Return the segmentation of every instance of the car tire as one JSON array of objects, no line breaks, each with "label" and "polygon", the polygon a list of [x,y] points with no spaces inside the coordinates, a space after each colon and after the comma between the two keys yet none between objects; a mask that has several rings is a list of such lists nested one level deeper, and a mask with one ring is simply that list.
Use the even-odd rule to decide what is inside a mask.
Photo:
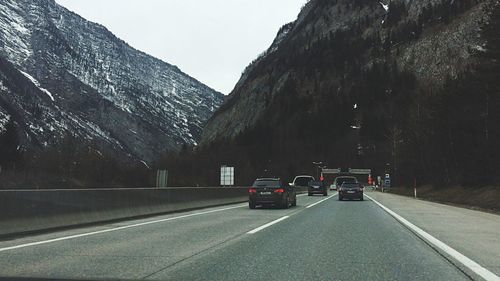
[{"label": "car tire", "polygon": [[249,202],[249,208],[251,209],[255,209],[256,208],[256,204],[253,202]]},{"label": "car tire", "polygon": [[312,196],[313,194],[312,193],[308,193],[308,196]]},{"label": "car tire", "polygon": [[285,200],[286,201],[282,203],[282,208],[284,209],[288,209],[290,205],[289,202],[290,204],[289,199],[289,197],[286,197]]},{"label": "car tire", "polygon": [[297,206],[297,198],[295,195],[294,200],[292,204],[292,206],[295,206],[293,207]]},{"label": "car tire", "polygon": [[364,201],[364,197],[362,195],[360,198],[360,201]]},{"label": "car tire", "polygon": [[322,195],[324,196],[328,196],[328,193],[326,192]]},{"label": "car tire", "polygon": [[339,196],[338,200],[341,201],[343,200],[343,197],[339,195]]}]

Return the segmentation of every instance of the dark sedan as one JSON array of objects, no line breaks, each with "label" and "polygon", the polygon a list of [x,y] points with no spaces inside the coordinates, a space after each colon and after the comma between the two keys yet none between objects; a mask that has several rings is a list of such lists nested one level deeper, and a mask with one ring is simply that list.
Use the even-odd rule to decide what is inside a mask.
[{"label": "dark sedan", "polygon": [[341,201],[345,199],[358,199],[362,201],[364,200],[363,193],[363,187],[362,185],[358,183],[353,183],[345,182],[338,188],[338,192],[339,200]]},{"label": "dark sedan", "polygon": [[324,196],[327,196],[328,194],[328,189],[327,185],[323,182],[319,181],[313,181],[309,183],[308,190],[308,196],[312,196],[315,194],[320,194]]},{"label": "dark sedan", "polygon": [[281,180],[277,178],[264,178],[260,179],[257,179],[249,189],[249,209],[255,209],[257,205],[272,205],[283,208],[289,208],[289,206],[296,206],[297,202],[296,192],[294,188],[288,185],[283,184]]}]

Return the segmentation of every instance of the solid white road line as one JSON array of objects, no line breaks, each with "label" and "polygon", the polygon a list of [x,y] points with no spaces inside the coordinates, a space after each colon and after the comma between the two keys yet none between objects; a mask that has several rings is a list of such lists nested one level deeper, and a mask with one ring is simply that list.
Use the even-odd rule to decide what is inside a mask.
[{"label": "solid white road line", "polygon": [[289,216],[285,216],[276,220],[261,226],[255,229],[248,232],[246,233],[249,234],[254,234],[262,230],[280,222],[288,218],[289,218]]},{"label": "solid white road line", "polygon": [[413,224],[388,208],[383,205],[366,194],[366,196],[401,223],[410,229],[424,239],[436,247],[440,249],[471,270],[483,278],[488,281],[499,281],[500,277],[496,275],[480,265],[459,252],[444,243],[423,230]]},{"label": "solid white road line", "polygon": [[140,223],[124,226],[108,229],[98,231],[90,232],[68,236],[52,239],[35,242],[29,243],[13,246],[2,248],[0,248],[0,252],[3,252],[23,248],[29,247],[51,243],[78,238],[100,234],[138,227],[147,225],[154,224],[176,220],[191,217],[218,212],[240,208],[247,206],[247,204],[240,204],[235,206],[207,211],[200,212],[168,218],[157,220]]},{"label": "solid white road line", "polygon": [[339,194],[337,193],[336,193],[332,195],[331,196],[317,202],[310,205],[306,207],[306,209],[309,208],[311,208],[321,203],[334,197]]}]

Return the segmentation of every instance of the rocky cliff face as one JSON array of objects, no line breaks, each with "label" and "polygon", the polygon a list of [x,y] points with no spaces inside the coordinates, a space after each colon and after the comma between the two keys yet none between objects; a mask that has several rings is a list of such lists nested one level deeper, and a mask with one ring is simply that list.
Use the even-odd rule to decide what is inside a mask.
[{"label": "rocky cliff face", "polygon": [[[398,71],[413,74],[419,83],[438,88],[442,86],[447,78],[455,79],[466,70],[478,62],[473,55],[485,51],[486,40],[480,36],[481,28],[488,23],[488,11],[495,1],[404,0],[382,1],[311,0],[304,8],[296,21],[285,26],[279,33],[275,42],[265,54],[249,66],[226,103],[215,115],[204,130],[203,143],[235,137],[248,128],[252,128],[268,109],[269,102],[275,99],[277,95],[288,95],[282,91],[286,82],[292,80],[300,82],[297,88],[299,95],[318,95],[317,85],[328,83],[332,90],[321,98],[331,99],[340,94],[350,95],[345,83],[353,83],[353,72],[368,70],[378,63],[394,63]],[[302,60],[317,54],[325,57],[316,57],[314,62]],[[317,65],[309,67],[312,62]]]},{"label": "rocky cliff face", "polygon": [[152,162],[162,152],[176,150],[183,144],[194,145],[199,139],[204,122],[209,118],[222,102],[222,95],[185,74],[176,67],[134,49],[111,33],[104,27],[86,20],[58,5],[52,0],[5,0],[0,2],[0,131],[11,118],[17,125],[23,146],[28,150],[57,145],[61,138],[69,134],[88,144],[95,144],[103,149],[111,149],[119,155]]},{"label": "rocky cliff face", "polygon": [[249,158],[259,158],[256,163],[278,158],[280,163],[273,162],[276,170],[291,176],[313,160],[324,159],[333,167],[372,167],[379,173],[390,172],[401,179],[441,180],[448,183],[497,182],[491,167],[500,167],[498,143],[500,136],[498,128],[492,125],[500,120],[493,108],[500,105],[499,85],[494,76],[499,74],[499,62],[500,4],[495,0],[400,0],[384,1],[360,0],[310,0],[301,12],[296,21],[283,27],[270,49],[250,65],[227,100],[210,120],[203,132],[202,143],[206,147],[216,147],[219,142],[250,151],[263,151],[262,155],[250,154]]}]

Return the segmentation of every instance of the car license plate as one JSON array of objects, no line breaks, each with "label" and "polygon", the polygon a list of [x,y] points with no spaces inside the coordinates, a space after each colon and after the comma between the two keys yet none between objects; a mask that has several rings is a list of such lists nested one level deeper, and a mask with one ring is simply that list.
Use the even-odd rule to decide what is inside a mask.
[{"label": "car license plate", "polygon": [[271,192],[262,192],[259,194],[264,195],[271,195]]},{"label": "car license plate", "polygon": [[319,189],[319,187],[315,186],[314,189]]},{"label": "car license plate", "polygon": [[352,194],[356,192],[354,191],[348,191],[348,193]]}]

